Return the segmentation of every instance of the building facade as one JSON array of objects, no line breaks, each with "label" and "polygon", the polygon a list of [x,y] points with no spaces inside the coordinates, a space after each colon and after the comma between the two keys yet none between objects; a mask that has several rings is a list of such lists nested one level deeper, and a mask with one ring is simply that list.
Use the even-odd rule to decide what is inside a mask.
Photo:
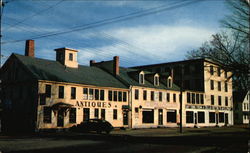
[{"label": "building facade", "polygon": [[235,124],[248,124],[250,123],[249,121],[250,117],[249,113],[250,115],[250,93],[249,91],[247,92],[235,92],[234,95],[234,116]]},{"label": "building facade", "polygon": [[189,60],[183,61],[142,66],[133,67],[138,69],[145,70],[153,72],[164,73],[173,71],[174,77],[174,83],[183,88],[184,92],[183,99],[183,122],[184,126],[188,127],[211,126],[216,126],[233,125],[233,108],[232,85],[232,73],[228,72],[223,69],[223,65],[212,61],[207,59],[197,59],[195,60]]}]

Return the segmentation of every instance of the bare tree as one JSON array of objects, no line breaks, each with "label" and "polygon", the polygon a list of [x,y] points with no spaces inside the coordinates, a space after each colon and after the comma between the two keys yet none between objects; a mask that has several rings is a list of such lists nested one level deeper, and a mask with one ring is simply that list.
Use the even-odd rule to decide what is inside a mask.
[{"label": "bare tree", "polygon": [[233,81],[235,90],[249,90],[249,84],[248,80],[250,60],[249,41],[249,19],[250,21],[249,10],[250,6],[248,0],[231,0],[227,1],[232,11],[232,15],[227,17],[222,21],[222,25],[227,28],[228,32],[221,32],[217,34],[212,35],[212,39],[209,41],[204,43],[199,49],[195,50],[189,51],[186,56],[188,59],[201,58],[208,58],[223,64],[225,70],[233,72]]}]

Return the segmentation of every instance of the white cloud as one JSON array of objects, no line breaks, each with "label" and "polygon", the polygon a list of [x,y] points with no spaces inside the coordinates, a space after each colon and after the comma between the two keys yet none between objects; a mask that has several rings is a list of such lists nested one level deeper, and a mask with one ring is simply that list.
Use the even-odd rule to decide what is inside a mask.
[{"label": "white cloud", "polygon": [[[110,34],[122,41],[118,44],[108,44],[105,46],[93,49],[89,48],[82,48],[78,50],[81,50],[79,57],[82,61],[89,61],[91,57],[91,59],[104,60],[106,57],[112,60],[112,56],[118,55],[122,59],[124,64],[129,65],[135,65],[140,59],[141,64],[157,63],[183,59],[187,51],[200,47],[204,41],[209,40],[214,31],[205,28],[185,26],[175,26],[155,25],[150,26],[141,26],[129,28],[121,28],[105,31],[105,33]],[[131,45],[124,45],[124,42],[129,44]],[[105,35],[102,36],[105,37]]]}]

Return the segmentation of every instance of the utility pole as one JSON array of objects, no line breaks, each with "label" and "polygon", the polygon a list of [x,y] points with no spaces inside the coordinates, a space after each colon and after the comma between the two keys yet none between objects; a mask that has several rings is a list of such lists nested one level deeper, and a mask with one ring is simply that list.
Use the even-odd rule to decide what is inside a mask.
[{"label": "utility pole", "polygon": [[2,60],[2,17],[4,4],[3,0],[0,0],[0,67],[1,69],[2,62],[1,58]]},{"label": "utility pole", "polygon": [[179,111],[180,115],[180,133],[183,133],[182,126],[182,111],[183,107],[182,109],[183,105],[182,107],[183,101],[183,79],[184,71],[184,67],[181,63],[180,68],[181,68],[180,72],[181,70],[180,84],[180,113]]}]

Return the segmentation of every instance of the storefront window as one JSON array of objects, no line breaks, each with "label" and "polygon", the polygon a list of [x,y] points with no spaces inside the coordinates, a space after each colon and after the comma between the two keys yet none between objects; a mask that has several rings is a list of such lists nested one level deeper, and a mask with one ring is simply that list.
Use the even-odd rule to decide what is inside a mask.
[{"label": "storefront window", "polygon": [[194,115],[193,111],[186,111],[186,123],[194,123]]},{"label": "storefront window", "polygon": [[143,119],[143,123],[154,123],[154,110],[153,109],[151,110],[146,110],[142,111]]},{"label": "storefront window", "polygon": [[220,123],[224,123],[224,113],[220,112],[222,113],[219,113],[219,121]]},{"label": "storefront window", "polygon": [[198,112],[198,123],[205,123],[205,113],[203,112]]},{"label": "storefront window", "polygon": [[171,110],[167,111],[167,122],[174,123],[176,123],[176,110]]},{"label": "storefront window", "polygon": [[99,109],[95,109],[94,113],[94,117],[98,119],[99,117]]},{"label": "storefront window", "polygon": [[215,112],[209,112],[209,123],[215,123]]}]

